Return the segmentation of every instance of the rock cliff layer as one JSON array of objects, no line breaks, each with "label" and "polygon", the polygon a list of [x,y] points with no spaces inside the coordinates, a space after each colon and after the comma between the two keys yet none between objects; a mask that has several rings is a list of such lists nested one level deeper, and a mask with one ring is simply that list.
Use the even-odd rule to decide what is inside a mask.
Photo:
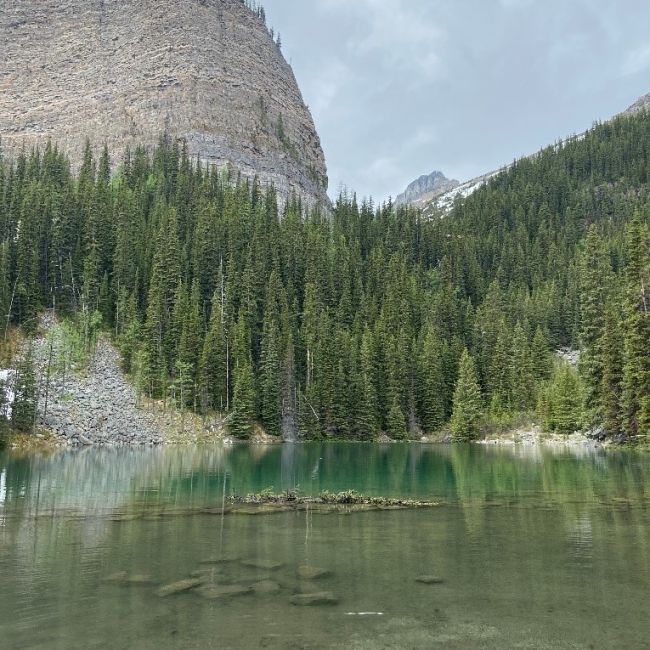
[{"label": "rock cliff layer", "polygon": [[459,185],[459,181],[448,179],[441,171],[435,171],[430,174],[421,176],[416,180],[409,184],[404,193],[397,196],[395,201],[397,205],[401,205],[408,204],[420,207],[427,202],[453,189]]},{"label": "rock cliff layer", "polygon": [[0,50],[4,55],[0,73],[0,134],[5,155],[52,139],[67,151],[78,165],[86,137],[95,143],[107,143],[112,154],[119,157],[127,146],[143,145],[153,147],[163,132],[186,142],[192,154],[217,165],[231,164],[249,178],[257,174],[264,184],[274,183],[282,197],[296,190],[311,204],[326,201],[327,173],[323,152],[310,114],[302,98],[292,71],[260,17],[238,0],[5,0],[0,3]]}]

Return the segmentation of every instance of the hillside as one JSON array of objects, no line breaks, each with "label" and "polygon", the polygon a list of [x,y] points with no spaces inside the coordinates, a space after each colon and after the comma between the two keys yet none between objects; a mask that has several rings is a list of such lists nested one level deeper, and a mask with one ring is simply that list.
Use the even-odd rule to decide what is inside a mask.
[{"label": "hillside", "polygon": [[[429,217],[447,215],[457,199],[467,197],[483,185],[490,179],[511,166],[511,162],[498,169],[491,171],[461,183],[455,182],[454,186],[437,193],[432,196],[427,196],[417,201],[413,206],[422,208],[425,215]],[[614,118],[622,116],[633,116],[650,109],[650,94],[641,97],[625,110]],[[583,137],[585,133],[569,136],[560,142],[565,143],[577,138]],[[534,158],[538,153],[534,153],[526,158]],[[415,180],[414,184],[419,183]]]},{"label": "hillside", "polygon": [[[581,138],[553,146],[493,177],[452,209],[449,219],[427,220],[416,210],[384,206],[377,210],[342,196],[328,219],[316,212],[302,219],[297,205],[289,203],[281,219],[273,196],[252,185],[225,183],[217,173],[197,166],[167,143],[149,159],[142,153],[111,180],[108,150],[95,164],[89,152],[78,176],[69,175],[65,157],[51,149],[0,166],[1,310],[29,331],[42,307],[53,307],[73,320],[83,340],[99,327],[111,332],[123,353],[124,365],[143,395],[202,413],[223,412],[230,433],[246,440],[260,423],[269,434],[282,437],[370,439],[383,431],[396,440],[451,430],[456,439],[472,439],[491,429],[531,420],[561,434],[588,429],[614,440],[635,440],[648,436],[650,424],[650,328],[649,299],[650,116],[644,112],[594,127]],[[553,352],[564,347],[582,350],[578,373],[570,364],[554,360]]]},{"label": "hillside", "polygon": [[64,0],[54,3],[25,0],[0,3],[0,38],[4,62],[0,75],[0,138],[6,156],[53,140],[69,155],[76,170],[80,167],[86,138],[95,142],[97,156],[106,142],[116,163],[120,162],[127,147],[144,146],[150,153],[163,133],[186,143],[189,155],[219,166],[229,163],[248,178],[257,175],[263,185],[273,183],[284,200],[295,190],[310,204],[327,204],[327,171],[319,137],[291,70],[258,11],[252,11],[240,0],[159,0],[155,2]]}]

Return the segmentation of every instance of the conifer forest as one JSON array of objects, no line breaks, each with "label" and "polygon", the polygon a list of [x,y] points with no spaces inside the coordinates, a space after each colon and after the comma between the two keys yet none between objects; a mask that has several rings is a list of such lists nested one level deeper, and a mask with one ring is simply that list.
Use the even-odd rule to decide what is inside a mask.
[{"label": "conifer forest", "polygon": [[[40,311],[50,309],[73,321],[85,337],[102,330],[117,343],[125,366],[142,395],[199,413],[224,413],[231,434],[245,440],[259,427],[270,435],[293,439],[372,440],[382,433],[398,440],[449,430],[455,440],[471,440],[492,424],[506,425],[525,417],[538,418],[548,430],[562,433],[599,428],[608,439],[640,441],[650,434],[650,117],[644,113],[597,125],[584,135],[555,144],[533,157],[517,161],[467,198],[457,200],[450,213],[424,217],[418,210],[341,195],[330,210],[308,210],[296,197],[280,206],[273,189],[190,159],[182,143],[163,137],[151,156],[140,148],[115,161],[107,149],[95,157],[90,143],[77,173],[54,143],[0,164],[0,313],[9,315],[3,326],[34,330]],[[562,362],[557,350],[580,351],[578,364]],[[21,418],[19,394],[13,417]]]}]

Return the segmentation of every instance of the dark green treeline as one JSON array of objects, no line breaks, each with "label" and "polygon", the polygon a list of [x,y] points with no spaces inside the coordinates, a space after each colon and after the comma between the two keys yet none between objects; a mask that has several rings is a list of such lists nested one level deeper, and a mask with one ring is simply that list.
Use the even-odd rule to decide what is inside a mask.
[{"label": "dark green treeline", "polygon": [[[472,438],[488,420],[505,422],[515,414],[536,411],[551,429],[564,432],[603,423],[608,435],[630,437],[648,433],[650,424],[649,209],[650,117],[643,115],[597,126],[583,138],[549,148],[532,159],[519,161],[441,218],[423,219],[417,211],[340,197],[330,215],[304,212],[297,198],[289,201],[280,215],[273,191],[190,161],[183,148],[164,140],[150,158],[141,149],[130,153],[113,176],[107,150],[95,161],[89,147],[78,175],[72,175],[67,160],[52,146],[0,166],[0,312],[29,331],[44,306],[75,316],[86,331],[100,323],[114,335],[142,392],[155,398],[169,398],[185,409],[227,412],[232,433],[245,439],[259,422],[270,434],[367,439],[382,431],[397,439],[450,426],[458,439]],[[553,359],[552,351],[563,346],[583,349],[579,374]]]}]

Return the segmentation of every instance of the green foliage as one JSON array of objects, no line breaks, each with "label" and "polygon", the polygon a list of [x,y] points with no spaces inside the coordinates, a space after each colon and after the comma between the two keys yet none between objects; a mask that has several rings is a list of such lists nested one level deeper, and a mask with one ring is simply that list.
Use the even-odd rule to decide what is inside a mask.
[{"label": "green foliage", "polygon": [[571,434],[578,430],[582,427],[584,419],[583,404],[583,385],[577,372],[568,363],[558,363],[552,378],[541,394],[539,410],[547,429],[551,431],[563,434]]},{"label": "green foliage", "polygon": [[482,415],[482,398],[474,361],[468,351],[464,350],[460,362],[459,374],[453,398],[453,411],[451,419],[451,428],[454,439],[458,441],[472,440],[478,436],[480,423]]},{"label": "green foliage", "polygon": [[229,432],[235,437],[241,439],[248,439],[252,433],[255,422],[255,395],[254,378],[252,369],[249,363],[242,363],[235,371],[234,396],[234,406],[229,423]]},{"label": "green foliage", "polygon": [[14,398],[12,409],[11,423],[13,428],[22,432],[31,432],[34,428],[38,398],[38,387],[33,358],[33,352],[30,344],[17,365],[14,386]]},{"label": "green foliage", "polygon": [[407,428],[405,418],[401,408],[397,400],[394,400],[388,415],[386,426],[386,430],[389,437],[394,440],[403,440],[407,438]]},{"label": "green foliage", "polygon": [[[329,214],[304,210],[298,197],[290,197],[281,215],[273,190],[191,161],[187,151],[164,137],[151,157],[141,148],[131,151],[112,180],[107,149],[96,160],[89,144],[79,173],[73,177],[67,159],[53,146],[0,164],[0,311],[8,316],[2,327],[14,324],[34,330],[39,309],[50,306],[76,322],[67,335],[71,357],[90,354],[101,327],[114,331],[127,370],[133,372],[141,392],[154,398],[171,398],[183,408],[226,413],[238,436],[247,437],[257,421],[271,433],[315,437],[370,439],[384,429],[399,437],[411,427],[434,433],[451,423],[459,439],[477,435],[485,417],[494,422],[511,422],[539,401],[555,429],[604,423],[609,436],[647,436],[650,419],[648,217],[650,202],[650,115],[640,115],[597,126],[583,137],[542,151],[534,158],[521,160],[455,205],[447,219],[430,218],[408,208],[357,202],[356,196],[341,195]],[[552,351],[561,347],[582,349],[581,378],[554,373]],[[293,147],[281,118],[269,115],[269,124],[289,149]],[[576,393],[584,397],[584,419],[573,401]],[[558,383],[575,392],[562,403]]]}]

